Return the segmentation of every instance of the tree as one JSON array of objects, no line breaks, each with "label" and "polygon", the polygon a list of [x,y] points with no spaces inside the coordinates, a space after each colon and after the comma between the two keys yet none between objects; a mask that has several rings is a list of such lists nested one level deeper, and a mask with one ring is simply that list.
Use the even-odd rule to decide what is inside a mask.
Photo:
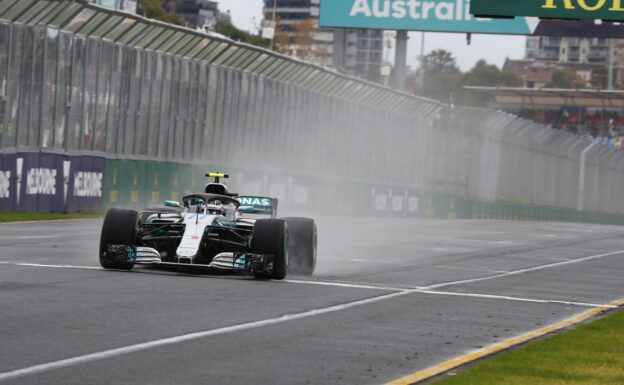
[{"label": "tree", "polygon": [[167,23],[185,26],[186,22],[178,15],[174,13],[167,13],[163,8],[161,4],[160,0],[139,0],[138,2],[139,6],[143,9],[144,15],[148,18],[162,21]]},{"label": "tree", "polygon": [[315,22],[311,19],[308,19],[300,21],[293,24],[293,30],[294,34],[293,38],[293,42],[296,47],[297,52],[296,56],[304,60],[311,61],[316,58],[315,52],[313,51],[314,45],[314,33],[316,30]]},{"label": "tree", "polygon": [[582,78],[573,70],[569,68],[565,68],[563,69],[559,69],[554,72],[550,82],[546,86],[546,88],[556,88],[571,89],[584,88],[586,85],[586,81]]},{"label": "tree", "polygon": [[423,58],[422,69],[422,83],[417,93],[423,96],[430,98],[447,102],[452,102],[461,91],[461,81],[462,75],[456,63],[455,59],[450,52],[443,50],[434,50],[428,54]]},{"label": "tree", "polygon": [[503,87],[517,87],[522,84],[521,80],[513,73],[508,71],[502,71],[496,66],[492,64],[488,64],[484,59],[478,61],[470,71],[464,74],[463,81],[463,85],[474,86]]},{"label": "tree", "polygon": [[278,15],[275,21],[274,49],[275,49],[279,52],[283,53],[287,53],[287,49],[290,43],[288,35],[284,30],[281,20]]},{"label": "tree", "polygon": [[215,28],[215,32],[219,33],[230,38],[235,41],[242,42],[247,44],[254,45],[266,48],[269,46],[269,41],[258,36],[253,35],[245,31],[241,30],[237,28],[230,22],[226,20],[221,20],[216,23]]},{"label": "tree", "polygon": [[492,96],[466,91],[463,86],[508,87],[517,87],[522,85],[522,81],[514,73],[507,71],[502,71],[496,66],[488,63],[483,59],[478,61],[472,69],[464,74],[462,79],[462,99],[465,104],[476,106],[484,106],[494,99]]},{"label": "tree", "polygon": [[608,86],[608,71],[606,67],[600,67],[592,71],[591,78],[591,86],[597,89],[606,89]]},{"label": "tree", "polygon": [[423,96],[433,99],[449,103],[455,103],[460,95],[462,94],[462,75],[460,71],[450,73],[439,73],[425,78],[421,87],[418,93]]},{"label": "tree", "polygon": [[442,49],[438,49],[431,52],[424,57],[423,62],[423,66],[425,78],[439,74],[454,74],[460,72],[455,59],[450,52]]}]

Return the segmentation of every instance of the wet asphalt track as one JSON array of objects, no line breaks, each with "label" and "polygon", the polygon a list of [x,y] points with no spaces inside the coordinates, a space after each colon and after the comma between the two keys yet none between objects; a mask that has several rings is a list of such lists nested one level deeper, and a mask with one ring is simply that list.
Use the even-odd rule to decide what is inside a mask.
[{"label": "wet asphalt track", "polygon": [[[0,384],[381,384],[472,350],[550,324],[624,296],[624,227],[528,222],[326,218],[318,220],[320,245],[317,273],[312,277],[289,277],[286,282],[258,281],[250,278],[189,275],[137,267],[132,273],[100,270],[96,257],[101,221],[93,221],[0,225]],[[18,377],[13,371],[26,368]]]}]

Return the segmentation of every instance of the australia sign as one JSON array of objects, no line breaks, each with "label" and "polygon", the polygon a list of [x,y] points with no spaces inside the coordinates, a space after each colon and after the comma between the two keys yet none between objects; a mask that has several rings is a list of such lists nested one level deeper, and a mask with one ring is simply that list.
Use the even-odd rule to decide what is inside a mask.
[{"label": "australia sign", "polygon": [[547,18],[566,19],[598,19],[614,21],[624,21],[624,0],[503,0],[494,1],[490,0],[473,0],[471,13],[477,15],[500,16],[535,16]]},{"label": "australia sign", "polygon": [[477,18],[470,14],[470,0],[432,0],[428,1],[416,0],[321,0],[320,9],[320,25],[324,27],[357,28],[392,30],[405,30],[474,33],[495,34],[511,34],[528,35],[532,34],[538,23],[538,19],[532,18],[515,18],[507,19],[485,18]]}]

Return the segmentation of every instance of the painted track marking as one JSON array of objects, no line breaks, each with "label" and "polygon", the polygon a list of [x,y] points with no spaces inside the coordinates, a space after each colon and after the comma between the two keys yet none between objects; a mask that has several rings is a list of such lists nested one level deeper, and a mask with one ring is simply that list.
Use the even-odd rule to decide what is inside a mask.
[{"label": "painted track marking", "polygon": [[[204,338],[267,326],[335,312],[382,301],[414,293],[445,295],[459,295],[486,298],[495,298],[517,300],[527,300],[531,302],[541,302],[547,300],[537,300],[512,297],[483,295],[479,294],[442,292],[431,290],[432,287],[443,287],[455,284],[480,281],[514,275],[606,257],[622,253],[624,249],[612,252],[596,255],[519,270],[497,275],[469,280],[458,281],[435,285],[424,288],[400,289],[392,293],[361,300],[274,318],[172,337],[147,342],[64,359],[6,372],[0,374],[0,382],[20,377],[124,355],[145,350]],[[618,306],[624,302],[614,302],[607,305],[601,305],[563,322],[542,328],[451,360],[389,383],[393,385],[410,384],[439,374],[453,368],[552,332],[576,324],[596,315]],[[9,262],[0,263],[20,266],[96,270],[101,270],[101,267],[64,265],[51,265],[31,263]],[[290,283],[309,284],[325,284],[338,285],[345,287],[391,290],[391,288],[356,284],[291,280]],[[570,305],[574,304],[586,306],[591,304],[566,302]]]},{"label": "painted track marking", "polygon": [[477,298],[507,300],[511,301],[526,302],[551,304],[558,304],[585,307],[617,308],[617,306],[606,304],[598,304],[582,302],[572,301],[553,300],[529,298],[509,296],[499,295],[494,295],[474,293],[450,292],[443,291],[423,290],[416,290],[415,292],[419,293],[437,295],[453,296]]},{"label": "painted track marking", "polygon": [[[475,293],[440,291],[419,287],[395,287],[370,284],[353,283],[341,281],[307,280],[287,279],[282,281],[275,281],[285,283],[311,285],[350,288],[356,289],[377,290],[399,292],[405,292],[427,294],[465,297],[502,300],[537,303],[549,303],[585,307],[601,307],[612,308],[616,307],[606,304],[600,304],[572,301],[530,298],[510,296]],[[66,269],[93,270],[106,271],[100,267],[91,266],[59,265],[18,262],[10,262],[0,261],[0,264],[16,266]]]},{"label": "painted track marking", "polygon": [[406,288],[396,287],[380,286],[369,284],[350,283],[342,282],[323,281],[311,280],[299,280],[287,279],[282,282],[298,284],[314,285],[325,286],[340,287],[362,289],[378,290],[395,291],[408,291],[406,290],[416,291],[416,288]]},{"label": "painted track marking", "polygon": [[455,285],[471,283],[484,281],[522,274],[562,266],[579,263],[611,256],[624,253],[624,250],[618,250],[612,252],[594,255],[557,262],[544,265],[540,265],[533,267],[516,270],[484,277],[461,280],[431,285],[424,287],[420,287],[420,289],[429,290],[437,289]]},{"label": "painted track marking", "polygon": [[506,270],[496,270],[480,269],[476,269],[453,266],[441,265],[430,266],[433,268],[449,269],[456,270],[465,271],[476,272],[495,273],[497,274],[510,272]]},{"label": "painted track marking", "polygon": [[331,313],[407,295],[413,291],[402,291],[328,307],[310,310],[301,313],[289,314],[278,317],[198,332],[141,343],[65,359],[32,366],[7,372],[0,373],[0,382],[6,381],[25,376],[73,366],[86,363],[129,354],[159,347],[220,335],[243,331],[321,315]]},{"label": "painted track marking", "polygon": [[54,268],[68,269],[89,270],[104,270],[100,267],[94,266],[81,266],[61,264],[44,264],[34,263],[20,262],[0,261],[0,264],[5,265],[19,266],[28,267]]},{"label": "painted track marking", "polygon": [[554,332],[576,325],[616,307],[624,306],[624,300],[619,300],[609,303],[608,307],[600,307],[586,311],[573,317],[558,323],[543,327],[489,346],[449,360],[398,379],[389,382],[384,385],[411,385],[426,380],[444,373],[450,370],[500,352]]}]

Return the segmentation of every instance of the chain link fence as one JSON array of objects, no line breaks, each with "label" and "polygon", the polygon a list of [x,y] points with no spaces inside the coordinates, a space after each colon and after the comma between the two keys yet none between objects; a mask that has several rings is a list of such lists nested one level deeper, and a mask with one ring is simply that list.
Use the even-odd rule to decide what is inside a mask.
[{"label": "chain link fence", "polygon": [[[581,153],[590,144],[578,137],[533,123],[503,112],[446,105],[399,92],[272,52],[202,33],[98,7],[82,1],[0,0],[0,152],[7,154],[18,152],[45,152],[102,156],[112,159],[156,160],[189,164],[221,164],[249,170],[269,170],[306,175],[321,175],[333,179],[409,187],[490,202],[508,202],[575,209],[579,204]],[[609,213],[624,213],[624,205],[618,194],[624,190],[624,153],[596,145],[587,155],[586,178],[583,209]]]}]

